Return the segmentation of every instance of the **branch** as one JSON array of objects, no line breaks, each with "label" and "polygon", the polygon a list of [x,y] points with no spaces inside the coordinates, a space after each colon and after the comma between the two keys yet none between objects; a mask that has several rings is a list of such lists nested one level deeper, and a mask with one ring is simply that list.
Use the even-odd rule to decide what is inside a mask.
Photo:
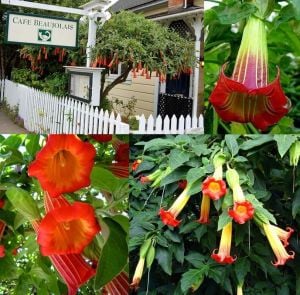
[{"label": "branch", "polygon": [[[103,98],[106,98],[111,90],[117,85],[123,83],[127,80],[128,76],[131,71],[133,67],[133,63],[129,63],[127,67],[126,71],[119,76],[111,83],[107,85],[105,89],[104,88],[105,81],[106,75],[104,75],[102,76],[101,87],[101,98],[103,102]],[[103,82],[104,79],[104,84]]]}]

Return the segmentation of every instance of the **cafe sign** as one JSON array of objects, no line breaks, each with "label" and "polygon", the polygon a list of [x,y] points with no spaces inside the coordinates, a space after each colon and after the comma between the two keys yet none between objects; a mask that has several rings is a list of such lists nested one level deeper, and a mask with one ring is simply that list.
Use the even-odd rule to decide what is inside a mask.
[{"label": "cafe sign", "polygon": [[7,15],[5,42],[9,44],[19,44],[38,45],[69,48],[78,48],[78,32],[79,22],[75,20],[37,15],[8,12]]}]

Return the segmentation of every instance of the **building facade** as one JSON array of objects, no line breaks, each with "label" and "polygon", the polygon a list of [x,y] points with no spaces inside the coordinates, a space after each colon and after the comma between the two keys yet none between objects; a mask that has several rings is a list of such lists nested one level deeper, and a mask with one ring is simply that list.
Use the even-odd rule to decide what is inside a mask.
[{"label": "building facade", "polygon": [[168,76],[166,82],[161,83],[157,77],[153,77],[149,80],[139,76],[136,78],[129,77],[126,83],[119,85],[112,90],[110,94],[111,99],[129,100],[132,96],[138,100],[135,109],[135,114],[140,115],[144,114],[147,116],[151,114],[155,116],[159,114],[164,115],[171,115],[174,113],[179,116],[181,111],[185,112],[183,114],[199,115],[202,111],[203,107],[203,94],[204,90],[203,81],[203,60],[202,56],[203,48],[203,0],[120,0],[113,7],[113,12],[118,12],[122,10],[130,10],[134,12],[144,14],[147,18],[151,19],[171,28],[179,33],[183,37],[187,36],[191,37],[195,42],[195,55],[199,61],[193,71],[192,75],[182,74],[179,79],[173,79]]}]

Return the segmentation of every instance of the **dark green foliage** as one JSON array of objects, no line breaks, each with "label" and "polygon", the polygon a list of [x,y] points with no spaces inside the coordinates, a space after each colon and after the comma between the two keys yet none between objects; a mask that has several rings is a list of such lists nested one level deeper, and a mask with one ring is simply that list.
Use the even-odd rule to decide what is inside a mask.
[{"label": "dark green foliage", "polygon": [[[299,164],[296,168],[290,167],[288,150],[293,142],[300,137],[294,136],[251,135],[245,136],[228,135],[225,137],[204,135],[202,136],[167,136],[162,138],[134,137],[131,157],[133,161],[138,158],[143,160],[137,171],[133,172],[130,181],[131,186],[130,209],[131,224],[130,229],[130,267],[132,275],[137,263],[139,249],[144,240],[151,238],[155,241],[156,256],[149,275],[149,294],[189,294],[192,288],[196,294],[206,295],[235,294],[238,282],[244,282],[244,294],[295,294],[299,295],[299,283],[296,279],[299,275],[299,261],[300,249],[297,236],[300,223],[300,196]],[[206,225],[197,223],[201,198],[201,183],[205,178],[213,173],[212,158],[220,150],[224,151],[229,165],[238,171],[243,190],[249,201],[253,194],[269,212],[267,217],[283,229],[289,226],[295,230],[287,250],[296,252],[295,259],[287,262],[285,266],[276,268],[271,263],[275,258],[267,239],[253,221],[240,225],[234,222],[231,254],[238,257],[233,265],[220,265],[210,258],[212,251],[219,247],[220,233],[217,228],[222,228],[228,221],[221,209],[222,200],[211,204],[210,223]],[[163,225],[158,215],[159,207],[168,209],[182,190],[178,186],[178,179],[199,180],[199,186],[178,218],[183,221],[177,229]],[[174,170],[158,188],[151,188],[149,184],[143,184],[139,181],[140,175],[147,175],[159,168],[169,166],[171,156],[178,152],[186,157],[178,156]],[[145,294],[147,288],[148,270],[145,270],[138,294]]]}]

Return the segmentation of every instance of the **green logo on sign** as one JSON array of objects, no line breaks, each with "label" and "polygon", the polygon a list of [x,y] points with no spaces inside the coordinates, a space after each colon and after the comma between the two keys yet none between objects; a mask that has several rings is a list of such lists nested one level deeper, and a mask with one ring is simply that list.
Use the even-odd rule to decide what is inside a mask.
[{"label": "green logo on sign", "polygon": [[52,32],[51,30],[39,29],[38,32],[38,41],[51,42],[52,36]]}]

